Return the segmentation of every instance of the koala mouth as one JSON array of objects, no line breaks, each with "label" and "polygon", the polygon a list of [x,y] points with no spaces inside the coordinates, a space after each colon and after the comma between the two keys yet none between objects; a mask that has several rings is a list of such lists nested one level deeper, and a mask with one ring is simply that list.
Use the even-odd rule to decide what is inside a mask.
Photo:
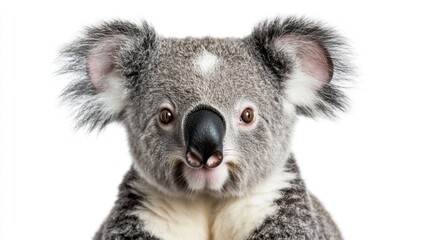
[{"label": "koala mouth", "polygon": [[205,166],[198,168],[194,168],[184,165],[183,174],[186,180],[188,186],[191,190],[196,191],[200,191],[206,189],[217,191],[221,190],[228,177],[228,171],[227,164],[221,163],[220,165],[214,168],[210,168]]}]

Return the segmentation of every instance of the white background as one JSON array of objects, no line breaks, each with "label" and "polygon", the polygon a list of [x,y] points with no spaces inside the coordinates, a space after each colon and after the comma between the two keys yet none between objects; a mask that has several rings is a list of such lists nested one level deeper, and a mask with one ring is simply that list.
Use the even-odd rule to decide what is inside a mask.
[{"label": "white background", "polygon": [[355,62],[359,69],[359,75],[354,86],[348,93],[351,97],[352,109],[335,121],[302,119],[295,132],[294,151],[308,186],[324,203],[348,240],[377,239],[428,239],[429,216],[429,160],[428,147],[429,127],[428,28],[429,19],[424,1],[381,2],[283,1],[238,2],[226,1],[165,2],[149,3],[142,1],[85,1],[2,1],[0,7],[0,216],[0,240],[29,239],[90,239],[110,209],[115,199],[116,189],[131,163],[123,127],[113,124],[100,134],[73,130],[72,121],[66,109],[60,107],[58,96],[67,81],[55,75],[58,65],[56,59],[59,48],[76,37],[85,26],[113,18],[121,18],[137,22],[146,18],[163,36],[230,36],[241,37],[250,33],[254,24],[265,18],[295,14],[320,19],[335,27],[349,39],[355,53]]}]

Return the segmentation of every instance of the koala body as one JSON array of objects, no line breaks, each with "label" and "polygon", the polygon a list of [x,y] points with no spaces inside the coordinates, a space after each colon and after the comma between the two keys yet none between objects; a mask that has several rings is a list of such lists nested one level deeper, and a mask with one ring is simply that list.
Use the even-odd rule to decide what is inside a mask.
[{"label": "koala body", "polygon": [[298,115],[313,116],[321,115],[334,116],[336,110],[343,110],[346,102],[338,84],[350,77],[350,68],[347,62],[347,48],[342,38],[333,31],[319,23],[302,18],[288,18],[262,22],[246,38],[167,38],[160,36],[146,23],[138,25],[122,21],[114,21],[88,28],[83,36],[64,49],[62,55],[66,61],[63,71],[74,74],[75,80],[64,90],[63,99],[76,109],[77,126],[92,130],[103,127],[113,121],[120,121],[127,130],[133,164],[120,186],[118,198],[111,212],[95,236],[95,240],[128,239],[342,239],[338,229],[316,198],[309,193],[304,184],[290,149],[291,134]]}]

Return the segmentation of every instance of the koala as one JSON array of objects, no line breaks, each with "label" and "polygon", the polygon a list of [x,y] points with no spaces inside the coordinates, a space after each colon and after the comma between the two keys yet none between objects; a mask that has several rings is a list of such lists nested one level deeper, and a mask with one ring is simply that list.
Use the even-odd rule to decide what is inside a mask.
[{"label": "koala", "polygon": [[110,213],[94,236],[94,240],[124,240],[161,239],[165,240],[286,239],[321,239],[337,240],[342,238],[339,230],[318,199],[307,190],[290,147],[293,128],[299,116],[316,117],[320,116],[333,117],[347,107],[347,99],[343,92],[344,85],[352,76],[352,67],[349,62],[349,48],[343,37],[322,23],[302,17],[287,17],[263,21],[256,26],[251,34],[242,38],[169,38],[161,36],[145,21],[139,24],[116,20],[87,28],[83,35],[62,50],[61,55],[64,62],[61,72],[71,74],[73,79],[62,94],[62,99],[70,106],[75,114],[77,127],[89,130],[100,130],[113,121],[121,123],[127,132],[132,164],[120,185],[117,199]]}]

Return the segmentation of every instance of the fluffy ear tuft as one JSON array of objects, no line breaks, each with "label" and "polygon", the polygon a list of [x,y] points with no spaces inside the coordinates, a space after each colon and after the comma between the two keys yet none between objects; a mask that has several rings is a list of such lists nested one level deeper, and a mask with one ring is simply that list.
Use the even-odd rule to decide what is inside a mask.
[{"label": "fluffy ear tuft", "polygon": [[343,38],[323,24],[303,18],[290,17],[285,19],[276,19],[259,23],[249,38],[258,53],[257,55],[267,67],[280,81],[280,85],[284,90],[286,100],[294,106],[298,113],[308,116],[324,115],[331,116],[335,115],[336,110],[344,110],[347,105],[347,100],[341,90],[340,84],[348,80],[353,75],[349,63],[349,52],[348,47]]},{"label": "fluffy ear tuft", "polygon": [[120,21],[113,21],[94,27],[87,28],[83,36],[70,44],[61,52],[61,56],[65,63],[60,72],[64,74],[72,74],[74,79],[62,93],[62,100],[72,106],[77,123],[77,127],[88,127],[89,131],[96,128],[100,129],[112,121],[121,120],[126,104],[126,79],[125,75],[128,75],[129,69],[124,69],[125,62],[132,62],[133,55],[131,53],[135,47],[139,52],[144,48],[148,49],[152,47],[156,39],[156,35],[153,29],[144,22],[141,27],[131,23]]}]

